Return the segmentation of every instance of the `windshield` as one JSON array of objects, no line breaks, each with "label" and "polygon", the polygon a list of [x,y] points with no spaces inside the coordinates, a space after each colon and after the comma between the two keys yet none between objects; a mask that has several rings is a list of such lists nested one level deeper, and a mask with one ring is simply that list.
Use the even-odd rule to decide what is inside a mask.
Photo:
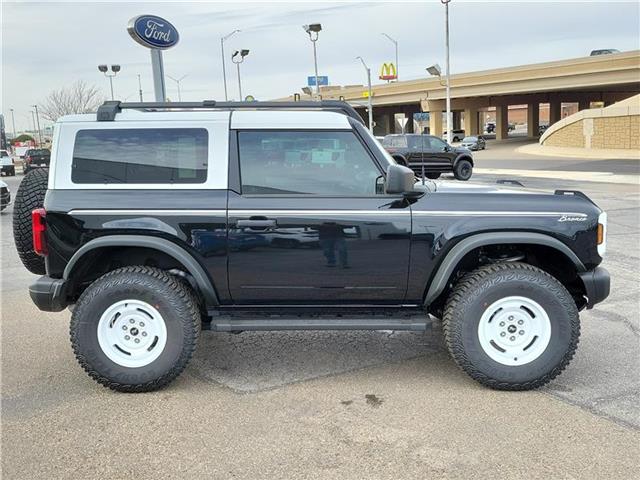
[{"label": "windshield", "polygon": [[45,149],[33,149],[35,150],[30,150],[30,155],[49,155],[49,150]]},{"label": "windshield", "polygon": [[3,151],[0,151],[0,156],[3,157],[7,157],[9,156],[7,152],[5,150],[1,150]]},{"label": "windshield", "polygon": [[463,142],[475,142],[477,141],[477,137],[465,137],[463,140]]}]

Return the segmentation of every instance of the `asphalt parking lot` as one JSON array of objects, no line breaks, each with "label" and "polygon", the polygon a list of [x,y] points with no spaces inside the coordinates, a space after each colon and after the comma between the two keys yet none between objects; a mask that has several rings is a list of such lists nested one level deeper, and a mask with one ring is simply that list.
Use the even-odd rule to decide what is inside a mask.
[{"label": "asphalt parking lot", "polygon": [[[237,335],[203,332],[194,360],[180,378],[163,391],[136,395],[114,393],[94,383],[76,364],[68,340],[69,311],[51,315],[37,310],[28,297],[27,287],[34,276],[23,268],[13,247],[11,224],[12,205],[0,215],[2,247],[2,359],[2,476],[7,479],[64,478],[455,478],[638,478],[640,451],[640,200],[638,161],[555,159],[514,154],[512,146],[494,145],[476,155],[478,171],[472,181],[492,184],[499,178],[514,178],[529,187],[550,190],[561,188],[582,190],[609,213],[608,253],[604,264],[612,274],[612,294],[605,302],[582,314],[582,333],[577,355],[567,370],[547,387],[533,392],[496,392],[481,387],[459,371],[446,354],[438,324],[429,333],[393,332],[250,332]],[[14,195],[22,175],[4,178]]]}]

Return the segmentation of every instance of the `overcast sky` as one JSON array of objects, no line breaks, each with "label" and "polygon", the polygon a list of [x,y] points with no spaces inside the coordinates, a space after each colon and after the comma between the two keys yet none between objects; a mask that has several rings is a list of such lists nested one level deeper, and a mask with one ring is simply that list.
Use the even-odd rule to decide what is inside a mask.
[{"label": "overcast sky", "polygon": [[[227,57],[234,49],[246,48],[251,50],[242,67],[243,93],[262,99],[281,97],[299,91],[313,71],[312,46],[301,26],[306,23],[322,23],[318,49],[320,75],[328,75],[332,85],[366,83],[364,70],[355,57],[360,55],[369,63],[376,84],[381,62],[394,60],[393,44],[380,34],[385,32],[400,41],[399,79],[414,79],[425,75],[425,67],[437,62],[444,66],[444,9],[439,0],[415,2],[328,2],[299,0],[295,2],[226,3],[208,2],[74,2],[2,2],[2,109],[9,130],[11,126],[9,109],[13,107],[18,130],[29,127],[31,104],[40,102],[51,91],[81,79],[102,89],[106,98],[109,94],[109,81],[96,70],[99,63],[119,63],[123,68],[114,81],[116,98],[137,101],[137,74],[141,74],[145,100],[153,100],[149,51],[132,40],[125,29],[129,19],[143,13],[156,14],[172,22],[180,32],[180,44],[164,53],[166,74],[176,77],[187,76],[182,83],[182,100],[224,99],[221,69],[220,37],[236,29],[243,30],[226,43]],[[640,16],[638,2],[577,2],[563,1],[501,2],[453,0],[450,5],[452,73],[456,73],[584,56],[595,48],[616,48],[622,51],[638,49]],[[230,96],[238,96],[234,65],[229,62],[227,68]],[[168,97],[177,100],[175,83],[167,79]]]}]

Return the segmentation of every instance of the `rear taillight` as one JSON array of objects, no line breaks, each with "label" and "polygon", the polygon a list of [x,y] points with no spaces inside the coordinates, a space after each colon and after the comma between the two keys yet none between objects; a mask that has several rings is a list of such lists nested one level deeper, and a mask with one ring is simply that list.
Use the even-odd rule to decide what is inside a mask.
[{"label": "rear taillight", "polygon": [[46,256],[48,252],[45,235],[46,231],[46,211],[43,207],[32,211],[32,226],[33,246],[35,253],[41,256]]}]

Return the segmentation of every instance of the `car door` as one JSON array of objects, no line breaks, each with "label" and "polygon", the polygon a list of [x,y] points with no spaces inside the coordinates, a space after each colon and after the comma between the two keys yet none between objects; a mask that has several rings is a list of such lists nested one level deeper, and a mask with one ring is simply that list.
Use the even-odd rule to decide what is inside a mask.
[{"label": "car door", "polygon": [[453,161],[455,158],[455,154],[452,147],[438,137],[433,136],[429,136],[429,154],[433,166],[439,171],[451,171]]},{"label": "car door", "polygon": [[241,128],[231,132],[230,168],[237,168],[237,174],[230,170],[230,182],[237,178],[237,183],[230,193],[228,203],[228,274],[230,294],[236,304],[393,304],[403,301],[406,291],[411,223],[410,207],[402,197],[381,194],[384,157],[366,139],[351,129],[279,129]]}]

